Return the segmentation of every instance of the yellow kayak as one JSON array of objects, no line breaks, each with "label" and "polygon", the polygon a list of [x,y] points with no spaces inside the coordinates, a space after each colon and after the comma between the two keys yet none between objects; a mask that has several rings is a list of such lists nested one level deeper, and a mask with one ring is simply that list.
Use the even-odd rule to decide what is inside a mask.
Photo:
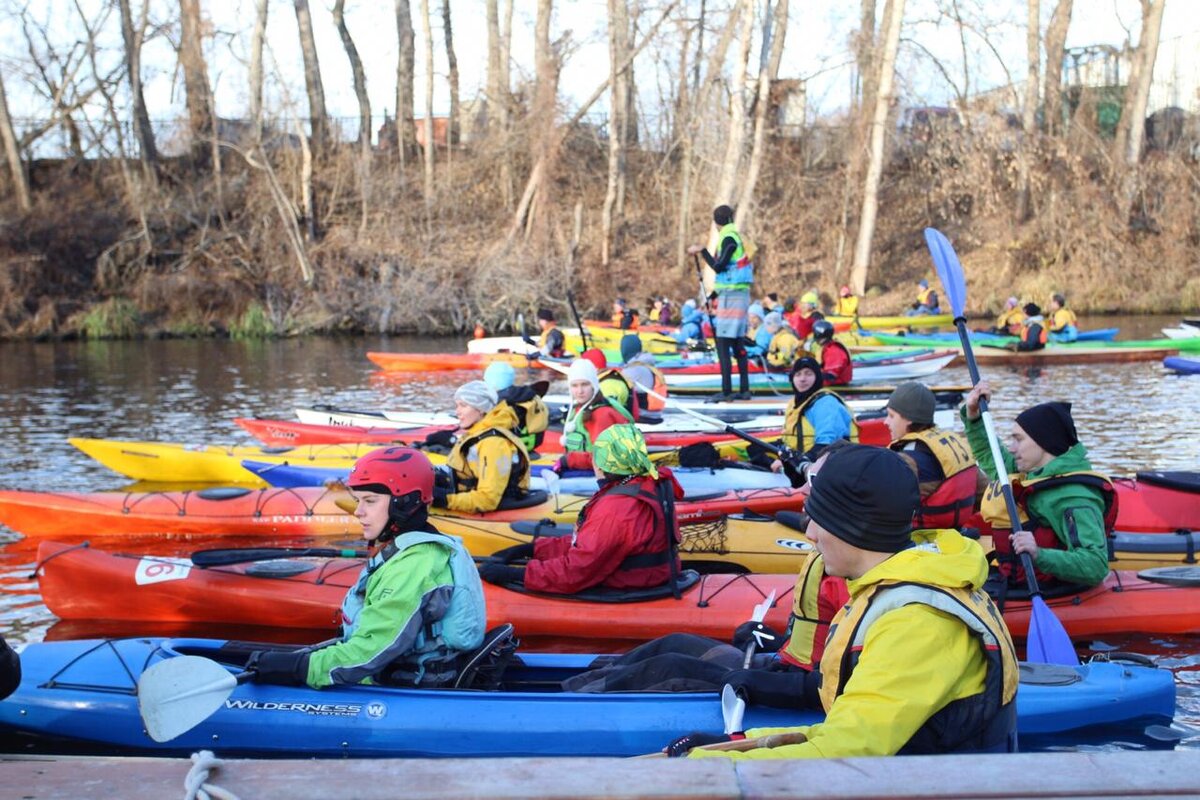
[{"label": "yellow kayak", "polygon": [[[588,326],[587,330],[589,346],[607,350],[619,350],[621,339],[628,333],[637,333],[642,342],[643,351],[651,353],[660,354],[678,353],[680,349],[679,343],[671,337],[664,334],[646,330],[632,331],[610,328]],[[582,341],[576,329],[567,329],[565,333],[565,345],[568,350],[580,352],[584,349]]]},{"label": "yellow kayak", "polygon": [[858,328],[869,330],[889,329],[896,328],[907,330],[911,328],[928,329],[953,326],[953,316],[949,314],[909,316],[902,315],[882,316],[857,316],[827,315],[825,318],[836,326],[840,324],[849,324],[851,329]]}]

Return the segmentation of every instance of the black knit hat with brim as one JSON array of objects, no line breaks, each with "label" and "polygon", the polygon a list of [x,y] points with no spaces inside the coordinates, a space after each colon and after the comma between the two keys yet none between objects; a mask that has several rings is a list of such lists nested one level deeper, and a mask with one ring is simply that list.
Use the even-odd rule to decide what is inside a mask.
[{"label": "black knit hat with brim", "polygon": [[911,546],[912,518],[919,504],[918,484],[914,471],[894,452],[883,448],[851,444],[831,454],[820,471],[812,480],[811,493],[805,502],[805,510],[818,525],[854,547],[875,552],[896,553]]}]

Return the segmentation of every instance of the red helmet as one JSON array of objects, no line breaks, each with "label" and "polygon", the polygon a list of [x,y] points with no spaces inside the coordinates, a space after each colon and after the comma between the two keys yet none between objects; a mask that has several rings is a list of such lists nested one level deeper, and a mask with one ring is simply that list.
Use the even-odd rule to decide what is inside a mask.
[{"label": "red helmet", "polygon": [[383,488],[394,497],[399,497],[419,490],[421,502],[428,504],[433,501],[434,468],[426,455],[419,450],[408,447],[389,447],[370,452],[357,460],[347,481],[347,485],[352,488],[378,486]]},{"label": "red helmet", "polygon": [[597,348],[592,348],[582,352],[581,357],[593,363],[596,367],[598,371],[603,370],[607,368],[607,359],[603,351]]}]

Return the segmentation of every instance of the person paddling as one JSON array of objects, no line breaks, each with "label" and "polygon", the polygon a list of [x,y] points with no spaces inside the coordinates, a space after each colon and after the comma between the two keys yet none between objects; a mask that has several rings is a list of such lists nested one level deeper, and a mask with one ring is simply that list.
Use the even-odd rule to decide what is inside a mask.
[{"label": "person paddling", "polygon": [[[988,572],[982,547],[952,530],[927,531],[914,543],[912,520],[919,498],[916,476],[896,453],[860,445],[846,447],[832,454],[815,480],[805,508],[811,518],[806,533],[823,558],[827,573],[847,579],[850,598],[833,619],[817,679],[805,683],[809,694],[796,705],[817,706],[827,713],[823,723],[794,729],[758,729],[728,734],[697,732],[680,737],[665,747],[669,756],[745,758],[837,758],[907,754],[1013,752],[1016,748],[1016,697],[1018,671],[1015,648],[998,610],[981,588]],[[695,749],[703,745],[786,732],[804,736],[802,743],[736,752]]]},{"label": "person paddling", "polygon": [[537,322],[541,332],[538,340],[539,353],[556,358],[562,358],[565,354],[565,339],[564,335],[557,325],[553,311],[548,308],[540,308],[537,312]]},{"label": "person paddling", "polygon": [[[596,587],[612,589],[646,588],[668,584],[680,569],[677,548],[678,536],[673,503],[683,498],[683,491],[668,468],[653,466],[640,431],[631,424],[619,424],[608,427],[596,437],[592,454],[594,469],[601,486],[580,512],[576,530],[572,536],[546,537],[501,551],[480,567],[480,575],[488,582],[499,584],[522,583],[527,590],[559,594],[572,594]],[[521,559],[529,559],[524,567],[511,564]]]},{"label": "person paddling", "polygon": [[[734,222],[734,211],[726,204],[713,209],[713,221],[718,227],[718,254],[715,258],[701,245],[689,246],[688,254],[700,254],[717,275],[713,287],[718,298],[715,326],[716,348],[721,370],[722,391],[713,401],[734,399],[751,400],[747,354],[741,342],[747,331],[747,313],[754,276],[754,266],[752,262],[752,248],[745,243]],[[732,395],[732,359],[737,361],[740,385],[738,395]]]},{"label": "person paddling", "polygon": [[1115,524],[1117,508],[1116,493],[1109,479],[1094,470],[1078,437],[1069,402],[1049,402],[1030,407],[1017,416],[1011,432],[1012,449],[1003,453],[1006,471],[1014,481],[1014,494],[1022,519],[1015,525],[1010,519],[996,477],[996,470],[979,408],[979,399],[993,396],[989,382],[980,381],[968,395],[960,413],[966,429],[967,438],[979,467],[992,481],[984,495],[980,513],[991,528],[1000,570],[990,589],[1002,597],[1025,586],[1024,572],[1016,556],[1024,552],[1031,556],[1042,591],[1072,591],[1101,584],[1109,572],[1107,538]]},{"label": "person paddling", "polygon": [[479,574],[460,539],[440,533],[428,520],[428,509],[434,493],[434,468],[425,454],[413,448],[391,447],[370,452],[357,461],[346,482],[357,505],[354,515],[363,524],[363,537],[374,551],[342,603],[342,637],[333,644],[297,650],[261,650],[252,652],[246,666],[256,682],[314,687],[367,682],[432,688],[452,684],[457,675],[460,656],[481,645],[486,627],[486,611]]}]

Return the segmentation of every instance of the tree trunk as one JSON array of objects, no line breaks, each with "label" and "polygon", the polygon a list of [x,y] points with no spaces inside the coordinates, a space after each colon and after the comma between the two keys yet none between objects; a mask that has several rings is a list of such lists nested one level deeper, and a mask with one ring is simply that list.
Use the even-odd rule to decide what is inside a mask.
[{"label": "tree trunk", "polygon": [[1029,219],[1032,209],[1030,182],[1030,164],[1037,137],[1036,114],[1038,98],[1040,48],[1040,0],[1027,0],[1027,71],[1022,112],[1022,127],[1023,133],[1018,152],[1018,190],[1016,214],[1016,222],[1023,223]]},{"label": "tree trunk", "polygon": [[878,206],[878,193],[882,170],[884,142],[888,113],[893,87],[895,65],[905,4],[904,0],[886,0],[882,40],[883,50],[878,66],[878,78],[871,132],[869,163],[865,181],[860,223],[851,274],[851,285],[855,295],[865,294],[867,275],[870,264],[873,236]]},{"label": "tree trunk", "polygon": [[360,111],[359,146],[360,197],[361,203],[360,230],[366,231],[369,209],[369,186],[371,151],[371,109],[369,96],[367,92],[365,74],[357,48],[346,24],[344,14],[345,0],[336,0],[333,9],[333,17],[352,69],[354,88]]},{"label": "tree trunk", "polygon": [[201,21],[199,0],[180,0],[181,32],[179,59],[184,75],[186,100],[193,151],[198,162],[206,162],[209,157],[208,143],[214,129],[212,97],[207,78],[207,70],[203,55],[201,37]]},{"label": "tree trunk", "polygon": [[712,205],[733,204],[735,184],[739,176],[739,168],[744,156],[746,133],[746,71],[753,37],[754,9],[754,0],[739,0],[737,8],[740,14],[740,51],[734,66],[734,72],[730,86],[730,100],[725,151],[721,166],[719,179],[712,198]]},{"label": "tree trunk", "polygon": [[1141,0],[1142,14],[1142,28],[1134,55],[1117,140],[1119,156],[1128,167],[1136,167],[1140,160],[1148,98],[1159,42],[1163,12],[1167,0]]},{"label": "tree trunk", "polygon": [[548,227],[545,223],[552,208],[553,171],[557,161],[559,138],[555,134],[555,122],[559,67],[558,59],[552,47],[550,34],[553,0],[538,0],[534,42],[535,81],[531,119],[532,160],[542,167],[530,201],[533,205],[527,218],[525,232],[527,240],[535,231],[539,234],[536,238],[537,246],[543,244]]},{"label": "tree trunk", "polygon": [[[140,162],[147,177],[152,178],[158,157],[155,140],[145,101],[140,73],[140,50],[145,24],[135,31],[130,4],[130,0],[119,0],[122,34],[126,56],[125,61],[133,106],[134,132],[138,142]],[[143,8],[147,8],[150,0],[145,0]]]},{"label": "tree trunk", "polygon": [[256,0],[256,10],[255,23],[252,37],[248,80],[249,84],[249,115],[254,143],[261,142],[263,129],[262,112],[263,72],[263,48],[268,17],[269,0]]},{"label": "tree trunk", "polygon": [[450,0],[442,0],[442,13],[446,53],[448,65],[448,75],[450,100],[449,115],[447,130],[447,147],[458,144],[460,136],[460,112],[459,73],[457,60],[453,42]]},{"label": "tree trunk", "polygon": [[626,58],[629,46],[628,35],[629,26],[627,0],[608,0],[608,8],[610,64],[610,111],[608,128],[609,136],[607,187],[602,214],[601,264],[609,265],[613,241],[613,217],[617,203],[619,184],[626,169],[625,131],[628,108],[629,78],[627,71],[617,73],[617,67]]},{"label": "tree trunk", "polygon": [[852,97],[851,125],[846,137],[844,158],[845,164],[839,229],[834,261],[834,283],[840,283],[845,261],[846,245],[849,234],[850,212],[861,178],[860,168],[867,150],[869,121],[873,116],[878,73],[874,66],[876,43],[876,0],[861,0],[860,27],[854,39],[854,46],[857,69],[857,94]]},{"label": "tree trunk", "polygon": [[310,114],[310,125],[314,149],[321,153],[329,141],[328,122],[321,72],[314,36],[308,0],[294,0],[294,5],[304,66],[304,74]]},{"label": "tree trunk", "polygon": [[[679,166],[679,184],[680,188],[676,221],[676,247],[675,264],[682,268],[686,263],[686,252],[691,204],[692,147],[691,118],[693,114],[691,92],[688,85],[690,30],[687,20],[687,13],[685,8],[680,23],[682,42],[679,57],[678,91],[676,97],[673,140],[678,140],[680,149]],[[697,66],[701,56],[697,53]],[[705,3],[701,1],[702,12]]]},{"label": "tree trunk", "polygon": [[487,67],[485,101],[487,131],[491,136],[497,132],[499,117],[498,112],[501,101],[500,65],[501,49],[498,0],[486,0],[487,56]]},{"label": "tree trunk", "polygon": [[414,80],[415,36],[411,18],[410,0],[395,0],[395,8],[399,49],[397,65],[396,110],[397,145],[402,167],[408,158],[416,153],[416,142],[414,120]]},{"label": "tree trunk", "polygon": [[29,184],[21,157],[19,147],[8,108],[2,75],[0,75],[0,138],[2,138],[19,208],[24,212],[30,211],[32,206]]},{"label": "tree trunk", "polygon": [[424,198],[427,209],[432,207],[434,187],[434,156],[435,150],[433,116],[434,70],[433,43],[429,4],[429,0],[420,0],[420,8],[425,58],[425,100],[423,129],[424,139],[423,148],[424,160]]},{"label": "tree trunk", "polygon": [[1058,135],[1064,128],[1062,101],[1062,78],[1066,36],[1071,21],[1073,0],[1058,0],[1046,31],[1045,40],[1046,65],[1043,80],[1043,94],[1045,129],[1048,135]]},{"label": "tree trunk", "polygon": [[759,70],[753,139],[748,165],[742,184],[737,210],[739,230],[748,231],[753,227],[754,219],[753,203],[755,187],[764,156],[770,99],[770,86],[777,78],[785,42],[789,8],[789,0],[778,0],[773,19],[768,0],[767,12],[764,19],[762,51]]}]

